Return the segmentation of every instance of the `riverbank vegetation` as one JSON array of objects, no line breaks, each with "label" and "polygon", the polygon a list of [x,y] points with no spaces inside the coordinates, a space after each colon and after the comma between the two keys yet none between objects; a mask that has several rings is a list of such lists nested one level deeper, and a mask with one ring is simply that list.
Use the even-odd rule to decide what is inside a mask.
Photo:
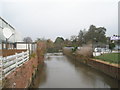
[{"label": "riverbank vegetation", "polygon": [[[66,39],[62,37],[57,37],[54,42],[50,39],[43,39],[43,41],[45,41],[46,45],[46,51],[47,53],[51,53],[62,52],[63,47],[68,47],[66,48],[72,49],[72,53],[75,53],[77,51],[78,54],[79,52],[79,55],[88,56],[88,53],[90,54],[89,56],[93,57],[92,56],[91,53],[93,52],[95,48],[106,48],[107,50],[110,49],[112,53],[112,51],[114,48],[116,44],[117,46],[120,42],[120,40],[118,41],[116,41],[110,40],[110,37],[107,37],[106,34],[106,28],[104,27],[98,27],[94,25],[90,25],[89,29],[84,29],[79,31],[78,35],[73,35],[69,38],[71,39]],[[111,54],[113,53],[110,54],[106,54],[96,57],[95,58],[110,62],[111,63],[115,63],[119,62],[117,56],[119,55],[115,54]],[[86,45],[91,45],[91,47],[89,47],[91,50],[86,49],[89,48],[84,46],[88,46]],[[41,41],[42,39],[38,39],[38,41]]]},{"label": "riverbank vegetation", "polygon": [[85,30],[80,30],[78,34],[79,35],[73,35],[69,38],[71,39],[65,39],[62,37],[57,37],[54,42],[50,39],[46,40],[44,41],[46,41],[47,51],[49,53],[59,52],[62,51],[63,46],[64,47],[74,47],[73,51],[76,51],[77,49],[77,47],[83,47],[85,45],[91,44],[93,45],[94,43],[94,47],[96,46],[100,47],[104,47],[106,44],[108,40],[109,42],[109,38],[107,38],[105,34],[106,32],[106,28],[102,27],[97,27],[93,25],[91,25],[88,30],[84,29]]}]

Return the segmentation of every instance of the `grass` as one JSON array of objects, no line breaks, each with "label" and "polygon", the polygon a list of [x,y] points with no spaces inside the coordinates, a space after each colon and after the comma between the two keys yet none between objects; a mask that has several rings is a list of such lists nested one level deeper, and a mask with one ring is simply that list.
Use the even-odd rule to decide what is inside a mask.
[{"label": "grass", "polygon": [[105,61],[112,63],[115,63],[120,64],[120,53],[106,53],[108,54],[104,54],[100,56],[96,56],[95,59],[99,59]]}]

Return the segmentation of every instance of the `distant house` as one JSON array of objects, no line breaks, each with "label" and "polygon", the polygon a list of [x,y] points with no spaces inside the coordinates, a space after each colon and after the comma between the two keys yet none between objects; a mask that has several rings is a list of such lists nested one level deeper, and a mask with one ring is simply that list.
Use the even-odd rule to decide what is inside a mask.
[{"label": "distant house", "polygon": [[36,51],[37,46],[36,42],[27,43],[25,42],[16,42],[16,48],[17,50],[24,49],[29,50],[30,54],[35,51]]},{"label": "distant house", "polygon": [[114,41],[120,40],[120,36],[116,35],[113,35],[110,39]]},{"label": "distant house", "polygon": [[118,42],[115,44],[115,48],[113,49],[118,50],[120,50],[120,36],[118,35],[113,35],[110,39],[113,43]]}]

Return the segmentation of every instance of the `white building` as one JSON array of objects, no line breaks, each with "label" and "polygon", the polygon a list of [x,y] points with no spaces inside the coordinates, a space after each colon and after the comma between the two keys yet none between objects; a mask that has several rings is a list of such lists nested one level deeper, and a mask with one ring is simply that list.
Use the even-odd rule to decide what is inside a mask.
[{"label": "white building", "polygon": [[6,39],[3,34],[3,29],[5,28],[9,28],[14,34],[9,38],[8,43],[8,47],[7,48],[10,49],[18,49],[18,50],[22,49],[26,49],[30,51],[31,52],[35,50],[36,48],[36,43],[30,42],[32,43],[27,44],[29,43],[23,42],[23,39],[21,35],[20,37],[20,35],[16,30],[15,28],[14,28],[3,19],[0,17],[0,55],[2,53],[2,49],[6,49],[6,43]]},{"label": "white building", "polygon": [[[15,33],[15,29],[3,19],[0,17],[0,40],[1,42],[6,40],[5,39],[5,38],[3,34],[3,30],[4,28],[8,28],[14,33]],[[11,40],[11,38],[15,37],[13,35],[10,39],[9,41],[12,42],[14,42],[14,40]]]},{"label": "white building", "polygon": [[[8,41],[10,43],[19,42],[23,42],[23,39],[22,38],[15,29],[16,28],[14,28],[2,18],[0,16],[0,49],[2,49],[2,47],[1,43],[4,42],[5,42],[6,39],[3,34],[3,30],[4,28],[8,28],[15,34],[11,36]],[[3,45],[3,49],[5,46],[6,45]]]},{"label": "white building", "polygon": [[18,50],[25,49],[29,50],[30,53],[28,54],[30,54],[35,51],[36,51],[37,45],[35,42],[28,43],[24,42],[17,42],[16,45],[16,49]]},{"label": "white building", "polygon": [[5,41],[5,38],[3,34],[3,29],[5,28],[9,28],[14,34],[14,35],[10,37],[9,42],[22,42],[23,40],[21,36],[19,34],[15,29],[16,28],[14,28],[8,23],[3,19],[0,17],[0,41]]}]

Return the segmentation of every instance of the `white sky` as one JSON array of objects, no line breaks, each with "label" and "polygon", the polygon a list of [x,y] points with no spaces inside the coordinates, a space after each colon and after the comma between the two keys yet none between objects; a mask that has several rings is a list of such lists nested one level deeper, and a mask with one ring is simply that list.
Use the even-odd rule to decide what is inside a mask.
[{"label": "white sky", "polygon": [[118,1],[120,0],[1,0],[0,3],[0,16],[4,18],[9,23],[14,27],[15,27],[17,31],[21,32],[23,37],[30,36],[34,40],[39,37],[49,38],[53,40],[58,36],[61,36],[65,38],[70,38],[71,35],[78,35],[79,30],[84,28],[88,29],[91,24],[95,25],[96,26],[104,26],[107,30],[107,36],[111,36],[118,33]]}]

